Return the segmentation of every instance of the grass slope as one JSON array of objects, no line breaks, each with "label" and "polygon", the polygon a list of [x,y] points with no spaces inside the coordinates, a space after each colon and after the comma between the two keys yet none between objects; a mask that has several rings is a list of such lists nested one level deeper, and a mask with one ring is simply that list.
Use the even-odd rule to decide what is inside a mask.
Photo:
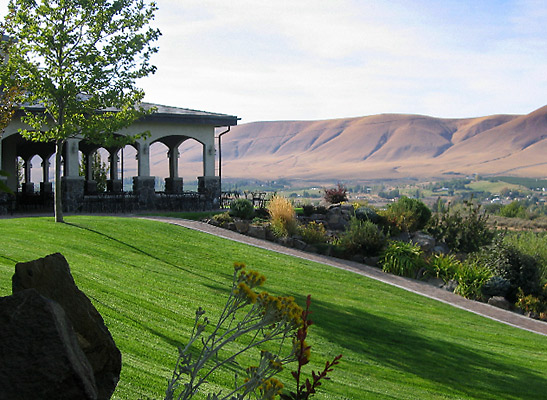
[{"label": "grass slope", "polygon": [[[341,353],[345,355],[316,399],[534,399],[544,397],[547,389],[547,338],[494,322],[449,306],[348,272],[232,242],[175,226],[147,220],[83,216],[66,218],[68,224],[55,224],[51,218],[0,220],[1,247],[0,252],[0,296],[11,295],[11,278],[16,262],[27,261],[55,252],[62,252],[69,262],[77,285],[89,296],[102,315],[123,355],[122,375],[114,399],[161,398],[177,354],[176,346],[185,343],[191,329],[195,309],[201,304],[211,318],[218,314],[228,292],[234,261],[243,261],[268,276],[264,289],[275,294],[294,295],[301,305],[308,293],[312,295],[315,325],[311,328],[312,362],[308,369],[321,369],[325,360]],[[215,376],[211,385],[216,388],[232,385],[233,370]],[[280,375],[284,382],[290,383],[289,370]],[[249,358],[242,363],[244,368],[254,362]]]}]

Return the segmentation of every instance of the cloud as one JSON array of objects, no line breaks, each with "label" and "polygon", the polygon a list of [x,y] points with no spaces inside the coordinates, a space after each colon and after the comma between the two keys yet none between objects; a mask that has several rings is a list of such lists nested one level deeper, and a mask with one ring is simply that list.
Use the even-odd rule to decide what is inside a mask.
[{"label": "cloud", "polygon": [[[544,1],[524,0],[445,1],[419,0],[411,2],[400,0],[366,2],[357,0],[279,0],[267,2],[248,0],[157,0],[159,9],[155,23],[164,33],[159,42],[160,51],[152,60],[158,67],[157,74],[139,82],[147,94],[146,99],[153,102],[238,115],[243,121],[291,119],[321,119],[394,112],[425,114],[442,117],[464,117],[500,113],[526,113],[545,105],[544,95],[547,91],[547,23],[547,6]],[[0,7],[8,1],[0,0]]]}]

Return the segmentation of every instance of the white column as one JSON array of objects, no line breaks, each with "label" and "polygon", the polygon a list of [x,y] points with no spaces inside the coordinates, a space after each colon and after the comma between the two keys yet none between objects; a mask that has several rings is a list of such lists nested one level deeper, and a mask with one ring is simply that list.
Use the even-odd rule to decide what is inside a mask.
[{"label": "white column", "polygon": [[150,176],[150,166],[149,143],[142,141],[138,141],[138,150],[137,154],[138,164],[138,176]]},{"label": "white column", "polygon": [[215,177],[215,152],[214,137],[212,136],[203,142],[203,175],[206,177]]},{"label": "white column", "polygon": [[67,139],[64,145],[64,177],[79,177],[79,163],[78,154],[79,146],[78,148],[79,139],[71,138]]}]

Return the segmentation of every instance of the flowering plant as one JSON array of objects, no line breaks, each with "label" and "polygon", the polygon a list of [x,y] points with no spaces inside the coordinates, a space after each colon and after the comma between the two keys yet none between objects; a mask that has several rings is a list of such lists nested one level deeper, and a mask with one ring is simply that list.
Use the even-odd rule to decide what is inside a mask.
[{"label": "flowering plant", "polygon": [[342,356],[341,354],[335,357],[331,362],[327,361],[324,368],[321,372],[312,371],[312,380],[306,378],[305,382],[302,382],[302,367],[309,363],[311,352],[311,346],[307,344],[306,340],[309,326],[313,324],[313,321],[309,319],[310,312],[311,296],[307,295],[306,308],[302,314],[302,324],[297,332],[295,343],[295,353],[298,364],[297,370],[291,373],[296,382],[296,392],[283,393],[280,396],[282,400],[306,400],[311,396],[316,393],[316,389],[322,384],[321,380],[328,380],[327,373],[332,372],[334,366],[338,364]]},{"label": "flowering plant", "polygon": [[[237,357],[268,342],[277,342],[276,352],[261,351],[258,365],[248,367],[245,372],[247,376],[241,380],[236,373],[234,389],[225,395],[221,392],[208,394],[207,400],[236,400],[243,399],[251,395],[261,399],[274,399],[282,390],[283,384],[273,377],[283,369],[283,365],[296,360],[295,350],[283,345],[287,342],[296,340],[296,333],[302,326],[303,309],[295,303],[294,298],[273,296],[265,292],[258,294],[253,289],[264,284],[265,276],[255,271],[247,271],[244,264],[235,262],[231,293],[219,318],[209,335],[204,334],[211,323],[200,306],[196,312],[194,327],[189,341],[184,348],[179,348],[179,354],[176,365],[166,391],[165,400],[181,399],[191,399],[214,372],[220,368],[235,361]],[[231,356],[222,359],[218,357],[219,350],[243,336],[247,336],[246,345]],[[196,353],[191,351],[192,346],[201,347]],[[242,311],[247,308],[247,312]]]}]

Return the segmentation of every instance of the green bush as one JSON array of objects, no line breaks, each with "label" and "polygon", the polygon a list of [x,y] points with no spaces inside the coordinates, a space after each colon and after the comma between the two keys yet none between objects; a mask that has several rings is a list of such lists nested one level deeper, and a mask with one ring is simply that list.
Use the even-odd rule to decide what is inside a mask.
[{"label": "green bush", "polygon": [[547,303],[540,298],[536,296],[530,294],[526,296],[520,288],[517,294],[517,300],[515,305],[527,313],[532,313],[539,317],[547,308]]},{"label": "green bush", "polygon": [[397,275],[414,278],[418,270],[424,266],[424,261],[422,257],[422,251],[420,247],[412,243],[408,243],[399,241],[391,241],[384,251],[379,262],[382,267],[383,271]]},{"label": "green bush", "polygon": [[234,217],[245,219],[252,219],[254,212],[254,208],[252,203],[249,199],[240,198],[231,202],[230,207],[230,215]]},{"label": "green bush", "polygon": [[299,233],[303,241],[309,244],[313,244],[326,243],[327,241],[327,237],[326,230],[323,224],[313,221],[305,225],[299,227]]},{"label": "green bush", "polygon": [[355,217],[360,220],[363,221],[369,221],[375,224],[379,223],[381,218],[378,214],[376,210],[374,208],[367,206],[359,206],[355,211]]},{"label": "green bush", "polygon": [[492,272],[486,267],[475,261],[465,261],[456,273],[456,279],[459,283],[454,292],[466,298],[473,300],[484,300],[483,287],[492,276]]},{"label": "green bush", "polygon": [[401,196],[398,201],[389,205],[382,215],[387,221],[389,225],[396,227],[399,231],[408,232],[413,232],[424,228],[427,224],[431,217],[431,211],[424,203],[419,200]]},{"label": "green bush", "polygon": [[376,225],[369,221],[362,221],[354,217],[351,217],[349,227],[339,236],[339,246],[348,254],[356,254],[360,253],[371,256],[379,254],[385,245],[386,241],[385,236]]},{"label": "green bush", "polygon": [[540,270],[542,284],[547,284],[547,232],[537,232],[527,231],[525,232],[507,232],[504,237],[504,242],[509,245],[511,245],[516,248],[522,253],[532,256],[538,260],[538,267]]},{"label": "green bush", "polygon": [[229,212],[225,212],[223,213],[214,215],[212,218],[214,220],[220,224],[221,225],[233,222],[233,218],[230,216]]},{"label": "green bush", "polygon": [[426,271],[425,276],[433,276],[442,279],[445,283],[455,278],[457,272],[461,266],[461,262],[453,255],[435,254],[429,258],[426,265]]},{"label": "green bush", "polygon": [[457,210],[453,211],[449,206],[432,217],[427,230],[432,235],[438,240],[444,242],[452,251],[469,253],[478,251],[483,246],[490,244],[494,238],[495,232],[489,228],[487,224],[488,216],[480,211],[481,205],[474,206],[472,201],[464,201],[464,211]]},{"label": "green bush", "polygon": [[514,201],[509,204],[505,205],[501,207],[498,213],[501,216],[511,218],[517,218],[528,219],[529,217],[526,207],[518,201]]},{"label": "green bush", "polygon": [[311,204],[304,204],[302,207],[303,215],[307,217],[309,217],[314,214],[315,210],[315,206]]},{"label": "green bush", "polygon": [[540,272],[537,259],[534,257],[523,253],[513,246],[504,242],[503,237],[500,236],[495,239],[493,243],[472,256],[473,260],[485,267],[495,276],[498,276],[509,281],[511,285],[506,296],[509,301],[515,302],[519,288],[523,291],[524,295],[537,295],[540,291]]},{"label": "green bush", "polygon": [[484,285],[482,289],[483,294],[487,296],[501,296],[505,297],[509,293],[511,286],[511,282],[499,276],[492,276]]}]

